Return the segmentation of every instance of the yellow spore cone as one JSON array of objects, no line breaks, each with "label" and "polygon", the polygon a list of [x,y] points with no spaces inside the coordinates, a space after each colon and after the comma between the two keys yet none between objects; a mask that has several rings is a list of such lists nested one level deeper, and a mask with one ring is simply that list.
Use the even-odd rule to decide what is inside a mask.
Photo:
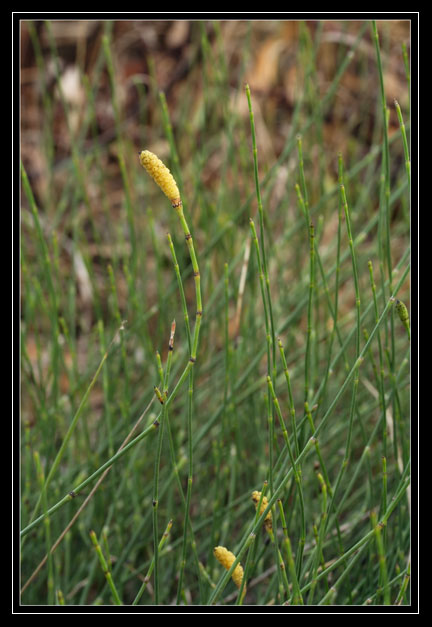
[{"label": "yellow spore cone", "polygon": [[[265,518],[264,522],[264,526],[267,531],[270,532],[272,531],[272,515],[270,510]],[[252,494],[252,500],[255,504],[255,508],[257,509],[261,496],[261,492],[255,490]],[[259,514],[261,515],[268,506],[268,500],[266,496],[263,496],[262,500]]]},{"label": "yellow spore cone", "polygon": [[[218,546],[213,549],[213,552],[216,558],[226,570],[229,570],[236,558],[232,552],[221,546]],[[237,587],[240,588],[242,581],[244,572],[242,567],[239,563],[234,570],[232,576],[232,578]]]},{"label": "yellow spore cone", "polygon": [[153,153],[147,150],[145,150],[140,153],[140,160],[141,164],[159,186],[164,193],[170,200],[174,208],[181,206],[180,193],[174,178],[170,171],[160,159]]}]

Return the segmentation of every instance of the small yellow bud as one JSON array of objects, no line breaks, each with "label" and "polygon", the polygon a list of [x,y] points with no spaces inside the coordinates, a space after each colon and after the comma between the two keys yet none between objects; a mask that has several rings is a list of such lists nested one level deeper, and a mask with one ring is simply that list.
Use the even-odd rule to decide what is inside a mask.
[{"label": "small yellow bud", "polygon": [[[264,522],[264,526],[267,531],[272,531],[272,515],[270,510],[265,518]],[[255,508],[257,508],[261,497],[261,492],[255,490],[252,494],[252,499],[255,504]],[[267,497],[263,496],[260,511],[260,516],[264,512],[268,505],[268,501]]]},{"label": "small yellow bud", "polygon": [[181,206],[180,192],[174,179],[170,171],[160,159],[154,154],[147,150],[143,150],[140,155],[140,161],[142,165],[170,200],[173,207],[177,207]]},{"label": "small yellow bud", "polygon": [[402,301],[398,300],[396,300],[396,310],[400,319],[405,327],[408,333],[409,335],[410,333],[410,323],[408,310],[406,306]]},{"label": "small yellow bud", "polygon": [[[218,546],[213,549],[213,552],[216,558],[226,570],[229,570],[236,558],[235,555],[224,547]],[[237,587],[240,588],[242,581],[244,572],[242,567],[239,563],[234,570],[232,576],[232,578]]]}]

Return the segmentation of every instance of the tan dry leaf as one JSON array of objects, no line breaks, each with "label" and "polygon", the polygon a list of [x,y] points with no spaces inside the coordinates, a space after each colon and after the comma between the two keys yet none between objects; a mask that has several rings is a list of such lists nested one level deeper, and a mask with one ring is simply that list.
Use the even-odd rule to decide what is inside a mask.
[{"label": "tan dry leaf", "polygon": [[255,58],[255,63],[248,73],[247,81],[251,88],[257,90],[267,91],[276,84],[278,72],[278,62],[281,51],[285,48],[286,42],[279,38],[266,40],[259,48]]}]

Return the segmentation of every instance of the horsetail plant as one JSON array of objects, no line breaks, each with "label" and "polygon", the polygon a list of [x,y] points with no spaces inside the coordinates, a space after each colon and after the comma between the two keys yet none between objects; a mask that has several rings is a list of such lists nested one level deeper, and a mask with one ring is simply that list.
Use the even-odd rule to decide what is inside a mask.
[{"label": "horsetail plant", "polygon": [[292,580],[292,601],[293,605],[303,605],[304,603],[301,593],[294,560],[292,551],[291,542],[288,534],[288,530],[282,500],[279,498],[277,499],[284,537],[282,545],[285,550],[287,559],[289,573]]},{"label": "horsetail plant", "polygon": [[377,592],[383,593],[383,605],[390,605],[390,593],[388,585],[388,577],[384,543],[382,535],[385,527],[382,523],[377,521],[377,515],[375,511],[372,511],[370,515],[371,523],[374,532],[376,543],[379,566],[379,583]]},{"label": "horsetail plant", "polygon": [[322,547],[324,539],[325,527],[325,523],[327,515],[327,485],[322,475],[318,471],[317,477],[320,484],[322,494],[321,511],[319,530],[316,530],[316,545],[312,571],[312,585],[309,592],[308,601],[308,605],[313,605],[313,599],[316,583],[316,578],[320,562],[324,565],[324,561],[322,553]]},{"label": "horsetail plant", "polygon": [[348,430],[344,456],[333,490],[331,505],[332,508],[336,494],[347,466],[351,453],[351,445],[354,417],[356,410],[357,395],[359,380],[359,369],[363,359],[360,349],[361,323],[360,306],[360,296],[358,272],[355,250],[354,241],[351,228],[350,213],[342,177],[343,170],[342,165],[342,158],[339,154],[339,175],[341,200],[344,211],[353,272],[356,310],[356,327],[355,350],[356,360],[352,370],[353,374],[353,385],[348,424]]},{"label": "horsetail plant", "polygon": [[74,499],[89,485],[98,478],[116,462],[121,458],[127,454],[129,450],[135,446],[146,437],[158,429],[159,425],[158,418],[149,425],[137,436],[126,445],[118,450],[116,454],[114,455],[103,464],[93,473],[80,483],[43,514],[38,517],[21,530],[20,535],[22,538],[26,535],[46,518],[61,508],[67,503]]},{"label": "horsetail plant", "polygon": [[380,50],[379,37],[376,21],[372,20],[371,24],[372,28],[372,33],[375,46],[380,87],[380,91],[383,121],[383,157],[384,179],[384,210],[386,229],[385,235],[386,239],[387,267],[391,292],[392,288],[392,269],[391,256],[390,233],[390,161],[389,148],[388,125],[388,112],[384,84],[384,74]]},{"label": "horsetail plant", "polygon": [[[54,592],[54,577],[53,558],[49,551],[51,544],[51,528],[50,519],[48,516],[44,519],[45,533],[45,539],[49,557],[48,562],[47,591],[47,596],[49,604],[53,604]],[[34,451],[33,456],[36,469],[36,473],[41,491],[43,489],[45,480],[43,467],[41,463],[40,456],[38,451]],[[45,513],[47,509],[47,504],[46,493],[43,492],[42,505]]]},{"label": "horsetail plant", "polygon": [[198,345],[201,322],[203,314],[200,281],[200,273],[192,237],[184,215],[181,197],[178,187],[170,171],[160,159],[154,154],[147,150],[143,150],[140,155],[140,160],[141,164],[169,199],[179,218],[184,232],[186,241],[191,259],[195,281],[196,299],[196,320],[191,355],[189,360],[191,364],[195,363]]},{"label": "horsetail plant", "polygon": [[[75,429],[88,399],[91,391],[96,382],[104,364],[112,348],[124,330],[126,321],[123,321],[110,343],[101,360],[72,420],[48,474],[44,479],[44,483],[29,522],[27,526],[19,532],[22,538],[35,526],[42,520],[70,499],[75,497],[79,490],[84,487],[84,483],[73,490],[54,506],[45,513],[37,518],[34,518],[45,495],[48,487],[60,463],[64,453]],[[99,475],[111,463],[107,462],[87,480],[87,482]],[[112,459],[116,458],[115,454]],[[145,437],[141,435],[137,437]]]},{"label": "horsetail plant", "polygon": [[[152,573],[154,569],[155,559],[155,555],[153,557],[146,575],[142,584],[135,598],[132,603],[132,607],[138,604],[145,590],[150,579]],[[158,548],[159,552],[161,551],[164,545],[168,539],[169,535],[173,522],[171,519],[168,523],[166,528],[159,543]]]},{"label": "horsetail plant", "polygon": [[163,404],[162,417],[158,433],[156,449],[154,477],[153,484],[153,496],[152,500],[153,510],[153,528],[154,550],[154,568],[155,576],[154,578],[155,600],[156,605],[159,601],[159,579],[158,575],[159,557],[158,518],[159,494],[159,475],[163,436],[164,427],[167,420],[167,411],[165,403],[168,393],[169,378],[173,351],[175,330],[176,326],[175,321],[172,321],[170,336],[168,346],[168,353],[166,371],[164,372],[161,363],[159,353],[157,353],[158,361],[158,367],[161,379],[162,393],[157,386],[154,387],[155,393],[162,406]]},{"label": "horsetail plant", "polygon": [[[281,410],[279,401],[277,397],[270,377],[267,378],[269,394],[273,401],[274,406],[276,410],[282,430],[283,437],[285,442],[292,468],[296,487],[298,492],[301,516],[301,531],[299,539],[299,545],[296,560],[297,558],[297,568],[299,575],[300,573],[306,532],[304,506],[304,502],[301,472],[300,465],[297,465],[294,456],[283,416]],[[315,442],[315,437],[310,440]]]},{"label": "horsetail plant", "polygon": [[[251,94],[248,83],[245,88],[248,103],[251,131],[253,150],[254,174],[255,183],[259,217],[260,231],[260,238],[262,261],[262,267],[264,275],[269,318],[271,330],[272,346],[272,360],[273,372],[272,377],[274,380],[276,371],[276,341],[272,302],[270,291],[270,284],[266,251],[264,236],[264,213],[259,181],[258,174],[258,154],[255,127],[254,116],[252,107]],[[269,362],[268,369],[270,375],[271,364]]]},{"label": "horsetail plant", "polygon": [[[344,393],[348,385],[354,376],[379,328],[387,317],[393,302],[389,299],[381,313],[380,317],[370,334],[358,357],[345,378],[322,418],[313,435],[301,452],[297,461],[299,463],[308,453],[313,443],[313,439],[323,430],[329,419],[335,406]],[[262,525],[267,514],[273,505],[281,496],[282,492],[293,474],[294,470],[292,466],[283,476],[269,500],[267,507],[255,522],[246,531],[239,546],[237,558],[237,563],[255,537],[258,528]],[[407,464],[406,473],[402,477],[400,490],[389,505],[381,521],[386,522],[409,486],[410,481],[409,468]],[[229,579],[224,576],[218,583],[209,600],[209,604],[214,603]],[[337,561],[333,565],[343,562],[348,555],[355,551],[358,546],[370,539],[371,532],[349,550]],[[410,268],[406,267],[394,288],[394,294],[398,292]],[[327,569],[318,575],[319,579],[329,573]],[[307,585],[302,590],[302,594],[311,586]],[[329,510],[333,509],[330,503]]]},{"label": "horsetail plant", "polygon": [[[112,466],[104,464],[104,472],[100,475],[98,480],[79,508],[55,542],[50,548],[49,552],[48,552],[21,589],[21,593],[23,593],[27,586],[31,583],[50,556],[59,545],[64,538],[68,538],[68,532],[87,505],[91,501],[94,494],[112,467]],[[136,422],[132,429],[119,448],[118,452],[120,452],[130,441],[134,433],[143,419],[153,402],[153,398]],[[80,489],[76,488],[75,491],[71,491],[68,496],[73,499]],[[156,420],[151,426],[152,429],[157,429],[158,421]],[[143,433],[147,435],[151,432],[146,429]]]},{"label": "horsetail plant", "polygon": [[[267,340],[267,375],[274,381],[276,378],[276,336],[272,300],[270,290],[270,283],[265,242],[264,213],[258,173],[258,153],[256,137],[254,115],[252,105],[250,86],[247,83],[245,89],[248,104],[253,152],[254,176],[259,217],[260,233],[260,247],[258,244],[258,240],[253,220],[250,218],[250,224],[255,245],[260,277],[262,296],[265,315],[265,320]],[[267,396],[267,406],[269,430],[269,485],[271,493],[274,489],[273,480],[273,452],[274,422],[273,407],[269,396]]]},{"label": "horsetail plant", "polygon": [[[184,215],[182,202],[177,184],[169,169],[156,155],[148,150],[140,152],[140,163],[169,199],[172,206],[176,211],[184,233],[193,269],[195,284],[196,306],[196,315],[193,339],[188,362],[173,393],[177,390],[180,384],[188,373],[189,377],[188,404],[188,455],[189,461],[187,489],[185,511],[182,556],[177,596],[177,602],[180,602],[182,591],[183,577],[186,561],[186,549],[189,523],[189,516],[193,475],[192,413],[193,383],[193,374],[192,367],[196,361],[202,316],[202,303],[200,277],[200,272],[191,233]],[[156,554],[158,550],[158,540],[156,530],[154,530],[154,549]],[[155,564],[155,581],[157,578],[157,558]]]},{"label": "horsetail plant", "polygon": [[111,591],[112,596],[115,604],[118,605],[122,605],[122,602],[120,598],[112,577],[111,571],[100,546],[98,539],[94,530],[91,530],[89,535],[94,548],[96,552],[102,569]]},{"label": "horsetail plant", "polygon": [[404,122],[400,105],[396,99],[394,102],[397,114],[401,132],[402,137],[405,160],[405,165],[407,176],[409,186],[411,181],[411,170],[410,157],[406,129]]},{"label": "horsetail plant", "polygon": [[[252,540],[249,548],[245,562],[244,577],[244,582],[246,582],[249,578],[250,573],[254,570],[256,561],[256,556],[258,545],[256,538],[256,536],[252,536]],[[257,500],[255,504],[256,513],[255,516],[255,522],[257,521],[261,514],[267,507],[268,503],[267,498],[264,507],[262,507],[268,486],[268,481],[264,480],[261,491],[254,491],[251,496],[253,501]],[[237,600],[237,604],[240,605],[243,601],[242,591],[240,588]],[[271,511],[269,511],[266,516],[266,521],[270,517],[271,519]]]},{"label": "horsetail plant", "polygon": [[[275,534],[273,530],[272,512],[269,510],[264,519],[264,528],[275,548],[275,559],[276,559],[280,575],[286,595],[290,595],[289,585],[286,573],[286,569],[282,555],[277,544]],[[268,506],[268,500],[263,492],[255,491],[252,494],[252,500],[255,505],[257,517],[264,513]]]}]

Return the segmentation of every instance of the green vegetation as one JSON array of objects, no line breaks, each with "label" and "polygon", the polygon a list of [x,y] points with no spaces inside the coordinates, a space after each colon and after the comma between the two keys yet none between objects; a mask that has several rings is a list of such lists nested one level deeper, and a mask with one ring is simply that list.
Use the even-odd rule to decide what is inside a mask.
[{"label": "green vegetation", "polygon": [[[22,23],[38,88],[23,78],[23,104],[38,112],[36,149],[29,145],[31,119],[23,115],[21,226],[21,596],[22,605],[347,605],[410,605],[410,195],[408,30],[388,22],[194,22],[184,25],[166,22],[99,23],[77,47],[72,66],[66,65],[59,22]],[[149,149],[172,171],[183,202],[173,206],[140,165],[140,152]],[[187,70],[171,85],[163,81],[166,66],[157,40],[176,51]],[[214,556],[214,547],[226,547],[236,559],[223,567]],[[137,70],[124,51],[130,46],[140,51]],[[237,588],[231,577],[234,571],[245,573]],[[74,67],[74,84],[66,82],[67,67]],[[399,90],[387,94],[387,78]]]}]

